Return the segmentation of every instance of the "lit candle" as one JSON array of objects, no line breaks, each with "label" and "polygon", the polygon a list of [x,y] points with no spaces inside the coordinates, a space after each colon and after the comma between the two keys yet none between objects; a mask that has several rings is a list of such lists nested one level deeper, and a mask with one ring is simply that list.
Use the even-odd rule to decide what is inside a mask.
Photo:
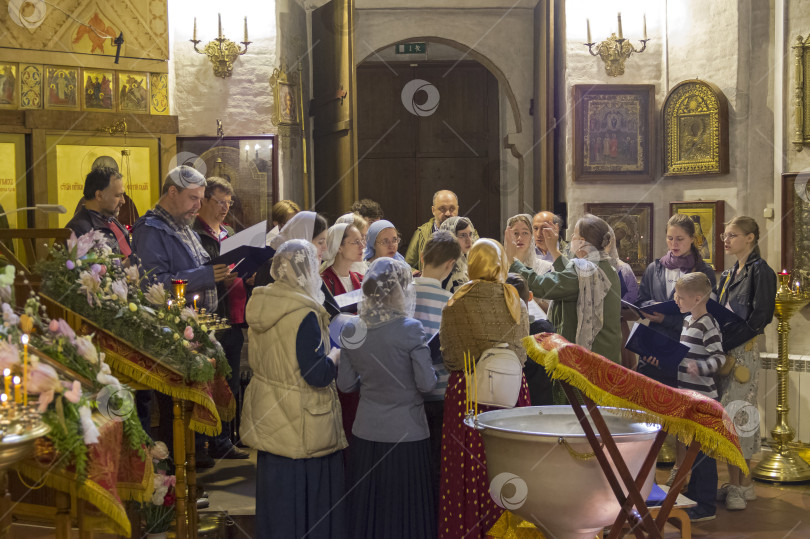
[{"label": "lit candle", "polygon": [[197,301],[199,297],[199,295],[195,295],[193,298],[194,311],[195,310],[197,309]]},{"label": "lit candle", "polygon": [[622,26],[621,15],[619,11],[618,16],[618,37],[619,39],[623,39],[623,35]]},{"label": "lit candle", "polygon": [[247,42],[248,42],[248,33],[247,18],[245,15],[244,20],[244,41]]},{"label": "lit candle", "polygon": [[3,372],[4,380],[4,385],[5,393],[8,394],[10,390],[11,378],[11,371],[9,368],[5,368]]},{"label": "lit candle", "polygon": [[643,17],[643,38],[646,42],[647,38],[647,34],[646,19],[646,14],[644,14]]},{"label": "lit candle", "polygon": [[193,40],[196,41],[197,36],[197,32],[196,17],[194,17],[193,37]]},{"label": "lit candle", "polygon": [[13,380],[14,388],[14,400],[16,404],[22,402],[22,398],[21,381],[19,376],[14,376]]},{"label": "lit candle", "polygon": [[587,37],[587,42],[588,44],[593,43],[591,35],[591,32],[589,19],[586,19]]},{"label": "lit candle", "polygon": [[4,394],[0,394],[0,402],[1,402],[3,406],[7,405],[8,397],[6,393],[2,393]]},{"label": "lit candle", "polygon": [[218,14],[218,37],[221,38],[222,38],[222,33],[221,18],[221,14]]},{"label": "lit candle", "polygon": [[[24,357],[23,376],[23,380],[25,381],[25,385],[27,388],[28,378],[28,349],[29,336],[24,333],[21,339],[24,347]],[[24,396],[23,399],[24,401],[23,403],[26,407],[28,403],[28,396],[24,386],[23,391]]]}]

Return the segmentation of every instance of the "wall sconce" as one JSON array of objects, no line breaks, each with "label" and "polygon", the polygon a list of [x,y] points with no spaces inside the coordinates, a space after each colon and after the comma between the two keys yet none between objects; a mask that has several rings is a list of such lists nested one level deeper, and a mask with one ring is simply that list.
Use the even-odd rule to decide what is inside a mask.
[{"label": "wall sconce", "polygon": [[201,41],[197,39],[196,22],[196,16],[194,19],[194,24],[193,39],[189,40],[194,44],[194,49],[197,53],[207,55],[213,65],[213,69],[215,76],[223,78],[230,77],[232,74],[233,64],[237,57],[246,53],[248,46],[251,42],[248,40],[247,17],[244,20],[244,41],[240,43],[245,47],[241,51],[237,44],[224,37],[222,33],[221,18],[221,14],[218,14],[218,37],[208,43],[202,52],[196,47]]},{"label": "wall sconce", "polygon": [[[586,19],[587,31],[587,42],[583,45],[587,46],[589,51],[592,56],[600,56],[605,65],[605,69],[608,75],[614,77],[623,75],[625,70],[624,64],[632,53],[641,53],[645,51],[647,42],[648,41],[646,27],[646,14],[644,15],[643,28],[643,39],[640,40],[642,47],[640,50],[636,50],[629,40],[623,38],[621,12],[618,15],[618,36],[614,33],[604,41],[598,44],[594,43],[591,38],[590,24],[589,19]],[[592,48],[596,45],[596,53]]]}]

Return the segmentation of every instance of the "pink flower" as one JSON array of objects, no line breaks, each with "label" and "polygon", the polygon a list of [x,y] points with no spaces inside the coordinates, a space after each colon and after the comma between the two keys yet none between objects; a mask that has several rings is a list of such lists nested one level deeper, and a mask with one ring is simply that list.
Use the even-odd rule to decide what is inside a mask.
[{"label": "pink flower", "polygon": [[75,267],[75,263],[71,260],[67,260],[65,263],[67,269],[69,270],[73,270]]},{"label": "pink flower", "polygon": [[185,330],[183,335],[186,340],[191,341],[194,337],[194,332],[192,327],[191,326],[187,326]]},{"label": "pink flower", "polygon": [[38,409],[39,413],[44,413],[47,409],[49,404],[53,401],[54,397],[54,390],[48,390],[40,393],[38,401]]},{"label": "pink flower", "polygon": [[82,394],[80,381],[73,381],[72,388],[64,393],[64,397],[68,399],[70,402],[75,404],[79,402]]},{"label": "pink flower", "polygon": [[101,275],[102,273],[102,266],[98,264],[92,264],[90,269],[93,274],[97,275]]},{"label": "pink flower", "polygon": [[[72,329],[69,324],[62,319],[57,320],[58,327],[57,331],[54,331],[55,334],[63,336],[68,339],[71,344],[75,344],[76,337],[75,333]],[[53,327],[49,325],[49,328]]]},{"label": "pink flower", "polygon": [[85,271],[80,274],[79,279],[81,285],[79,290],[86,294],[87,301],[90,306],[94,306],[94,304],[101,305],[100,299],[97,297],[101,288],[99,275],[95,272],[89,272]]},{"label": "pink flower", "polygon": [[11,343],[7,340],[0,340],[0,371],[7,368],[11,368],[20,363],[20,354],[16,344]]},{"label": "pink flower", "polygon": [[125,280],[121,279],[112,282],[111,289],[113,293],[120,301],[125,302],[127,301],[129,289]]},{"label": "pink flower", "polygon": [[76,250],[75,258],[81,258],[85,256],[95,244],[95,231],[92,231],[77,238],[73,232],[68,240],[67,244],[69,251],[73,251],[74,247]]},{"label": "pink flower", "polygon": [[55,319],[53,319],[49,324],[49,330],[53,333],[57,333],[59,330],[59,322]]},{"label": "pink flower", "polygon": [[90,337],[83,336],[76,339],[75,344],[78,352],[80,356],[91,364],[94,365],[98,363],[98,352]]},{"label": "pink flower", "polygon": [[39,361],[29,367],[28,378],[26,388],[29,393],[39,394],[46,391],[53,390],[62,389],[57,373],[53,367],[43,362]]}]

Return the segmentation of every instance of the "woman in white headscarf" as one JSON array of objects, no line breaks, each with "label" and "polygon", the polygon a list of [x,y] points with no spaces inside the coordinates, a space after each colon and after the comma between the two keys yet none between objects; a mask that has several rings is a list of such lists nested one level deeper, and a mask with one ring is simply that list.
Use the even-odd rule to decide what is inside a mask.
[{"label": "woman in white headscarf", "polygon": [[365,242],[359,230],[352,224],[339,223],[330,227],[327,236],[327,249],[323,260],[321,277],[329,290],[335,296],[359,289],[362,281],[362,275],[351,270],[353,264],[362,261],[365,246]]},{"label": "woman in white headscarf", "polygon": [[[576,257],[569,261],[557,248],[558,232],[552,227],[545,227],[543,231],[550,252],[554,258],[553,271],[540,275],[517,260],[513,262],[510,271],[522,275],[536,297],[554,300],[549,312],[549,319],[561,335],[571,342],[580,345],[617,363],[621,360],[622,341],[620,325],[620,286],[618,274],[610,263],[607,249],[611,239],[611,229],[605,221],[588,213],[575,224],[569,251]],[[514,237],[511,230],[507,229],[505,236],[507,255],[514,259],[517,248],[510,238]]]},{"label": "woman in white headscarf", "polygon": [[[349,454],[349,473],[351,488],[349,495],[349,533],[351,537],[399,538],[436,537],[436,521],[434,496],[430,478],[430,454],[429,433],[422,394],[434,388],[437,380],[421,322],[413,318],[415,298],[411,267],[405,262],[383,257],[372,263],[364,278],[360,314],[364,336],[357,345],[343,348],[337,383],[342,391],[360,391],[360,402],[353,426],[352,448]],[[359,337],[357,328],[353,337]]]},{"label": "woman in white headscarf", "polygon": [[256,493],[257,537],[278,539],[305,535],[322,538],[346,537],[345,516],[341,500],[345,493],[343,451],[347,444],[341,423],[341,412],[335,384],[339,351],[330,349],[328,312],[323,308],[322,282],[318,271],[319,259],[316,248],[307,240],[290,240],[280,246],[273,259],[271,271],[274,281],[270,286],[256,288],[246,306],[246,320],[249,325],[249,362],[254,374],[245,392],[240,431],[242,442],[258,450]]},{"label": "woman in white headscarf", "polygon": [[461,248],[461,254],[449,276],[442,283],[443,288],[453,293],[461,286],[469,280],[468,276],[467,255],[473,245],[475,236],[475,230],[470,220],[465,217],[454,216],[446,219],[440,226],[440,230],[445,230],[453,234],[456,238]]},{"label": "woman in white headscarf", "polygon": [[[350,212],[338,218],[335,223],[336,225],[342,223],[354,225],[360,233],[365,245],[367,233],[369,228],[369,222],[359,214]],[[362,251],[360,260],[352,263],[350,270],[362,276],[367,269],[368,265],[363,259],[364,251]]]}]

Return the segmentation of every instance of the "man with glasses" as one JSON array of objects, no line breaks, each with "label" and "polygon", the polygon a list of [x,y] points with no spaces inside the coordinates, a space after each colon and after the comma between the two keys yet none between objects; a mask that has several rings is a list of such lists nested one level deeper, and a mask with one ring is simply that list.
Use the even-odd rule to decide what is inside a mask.
[{"label": "man with glasses", "polygon": [[[457,196],[454,192],[447,190],[438,190],[433,196],[431,209],[433,216],[429,221],[417,228],[415,233],[411,240],[405,258],[406,262],[415,269],[422,270],[422,265],[421,256],[426,243],[430,239],[434,232],[438,231],[442,223],[449,217],[458,216],[459,212],[459,205]],[[478,239],[477,233],[474,233],[473,241]]]},{"label": "man with glasses", "polygon": [[[229,273],[224,281],[217,283],[217,294],[218,300],[217,315],[230,321],[230,328],[217,332],[216,337],[222,346],[231,369],[230,387],[235,399],[239,401],[241,354],[244,342],[245,310],[247,295],[245,284],[235,273]],[[233,228],[225,225],[224,221],[234,204],[234,192],[230,183],[221,177],[208,177],[199,212],[194,222],[193,229],[199,235],[201,244],[211,258],[215,260],[220,254],[221,241],[234,234]],[[232,422],[223,422],[220,435],[208,438],[208,455],[214,459],[245,459],[249,457],[248,453],[235,447],[231,440]]]},{"label": "man with glasses", "polygon": [[[211,258],[203,247],[197,234],[191,227],[204,199],[206,183],[205,177],[192,167],[183,165],[172,169],[165,178],[160,198],[155,206],[135,223],[132,233],[132,248],[151,279],[163,284],[167,292],[172,290],[172,279],[187,279],[186,298],[198,295],[197,306],[212,312],[217,308],[217,293],[216,284],[225,281],[229,274],[229,268],[225,264],[205,265]],[[171,398],[161,393],[156,393],[161,411],[169,412],[166,417],[162,417],[157,438],[167,443],[168,447],[172,448]],[[201,459],[198,442],[198,465],[212,467],[214,463],[210,457]],[[139,408],[139,418],[142,412]]]}]

